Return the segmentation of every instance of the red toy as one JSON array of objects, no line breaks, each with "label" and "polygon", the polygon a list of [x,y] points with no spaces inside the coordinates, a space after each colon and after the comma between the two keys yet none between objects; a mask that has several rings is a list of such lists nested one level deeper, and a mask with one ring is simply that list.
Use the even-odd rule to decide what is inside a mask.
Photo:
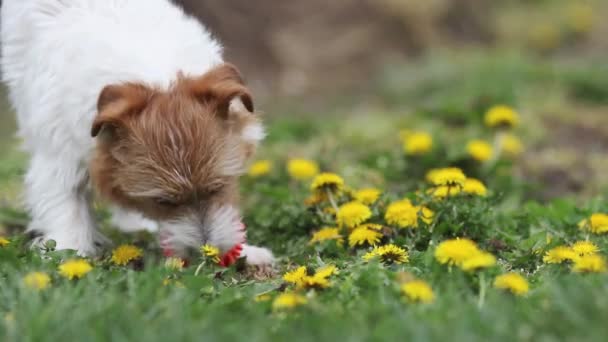
[{"label": "red toy", "polygon": [[[242,244],[246,242],[241,243],[237,244],[233,247],[220,258],[220,262],[218,264],[223,267],[228,267],[236,262],[240,256],[243,249]],[[176,254],[166,242],[168,238],[166,234],[161,233],[159,237],[160,243],[159,243],[165,257],[172,257]],[[187,266],[190,262],[186,259],[182,259],[183,266]],[[247,228],[241,221],[240,224],[243,231]]]}]

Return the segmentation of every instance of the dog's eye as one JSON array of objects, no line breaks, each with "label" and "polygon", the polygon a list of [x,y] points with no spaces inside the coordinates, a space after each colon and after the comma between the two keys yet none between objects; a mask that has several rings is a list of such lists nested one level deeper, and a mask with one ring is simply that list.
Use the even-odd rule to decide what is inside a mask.
[{"label": "dog's eye", "polygon": [[170,199],[159,197],[160,198],[155,198],[155,203],[161,206],[166,207],[174,207],[178,206],[178,203]]},{"label": "dog's eye", "polygon": [[213,196],[216,195],[222,191],[224,187],[223,185],[218,185],[213,187],[209,189],[208,189],[207,193],[209,196]]}]

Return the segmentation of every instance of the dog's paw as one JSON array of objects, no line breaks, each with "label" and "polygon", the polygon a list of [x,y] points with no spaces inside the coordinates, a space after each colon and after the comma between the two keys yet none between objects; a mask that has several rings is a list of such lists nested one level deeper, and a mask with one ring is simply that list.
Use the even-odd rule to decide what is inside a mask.
[{"label": "dog's paw", "polygon": [[44,239],[44,237],[39,235],[32,238],[29,242],[28,247],[32,250],[39,251],[54,250],[56,247],[56,242],[52,242],[47,245],[48,240]]},{"label": "dog's paw", "polygon": [[111,244],[111,241],[98,232],[94,232],[93,239],[82,239],[66,238],[60,235],[56,236],[51,235],[47,236],[38,236],[32,239],[29,245],[31,249],[38,250],[44,252],[54,250],[75,250],[79,256],[86,257],[93,257],[98,256],[105,247]]},{"label": "dog's paw", "polygon": [[258,247],[245,244],[241,253],[241,257],[246,257],[245,261],[246,265],[245,273],[249,277],[260,280],[272,278],[274,275],[274,271],[273,267],[275,259],[271,251],[266,248]]},{"label": "dog's paw", "polygon": [[244,244],[241,256],[246,257],[246,262],[248,265],[264,267],[262,266],[272,266],[274,263],[274,257],[271,251],[266,248],[253,246]]}]

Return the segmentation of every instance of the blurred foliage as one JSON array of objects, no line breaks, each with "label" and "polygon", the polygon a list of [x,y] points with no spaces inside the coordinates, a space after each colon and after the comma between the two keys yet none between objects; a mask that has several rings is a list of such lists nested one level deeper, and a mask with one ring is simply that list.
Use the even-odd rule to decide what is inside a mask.
[{"label": "blurred foliage", "polygon": [[575,99],[592,103],[601,104],[608,104],[608,68],[604,65],[600,65],[596,66],[591,66],[587,68],[579,68],[564,75],[564,82],[568,85],[570,93]]}]

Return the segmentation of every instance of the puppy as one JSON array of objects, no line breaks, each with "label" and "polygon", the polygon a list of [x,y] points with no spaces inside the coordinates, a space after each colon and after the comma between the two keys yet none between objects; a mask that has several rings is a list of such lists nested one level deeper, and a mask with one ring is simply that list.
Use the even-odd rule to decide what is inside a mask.
[{"label": "puppy", "polygon": [[[31,158],[25,181],[25,200],[32,217],[29,230],[41,233],[44,240],[54,239],[59,249],[74,249],[83,255],[94,255],[103,240],[92,217],[90,189],[113,204],[113,223],[125,230],[140,228],[159,231],[163,244],[179,255],[208,242],[226,253],[245,241],[245,232],[240,221],[238,205],[238,179],[264,136],[263,126],[254,110],[252,97],[236,67],[223,61],[221,46],[200,23],[168,0],[5,0],[1,9],[2,71],[11,101],[17,113],[19,133]],[[267,249],[244,245],[242,254],[252,264],[270,264],[273,258]]]}]

